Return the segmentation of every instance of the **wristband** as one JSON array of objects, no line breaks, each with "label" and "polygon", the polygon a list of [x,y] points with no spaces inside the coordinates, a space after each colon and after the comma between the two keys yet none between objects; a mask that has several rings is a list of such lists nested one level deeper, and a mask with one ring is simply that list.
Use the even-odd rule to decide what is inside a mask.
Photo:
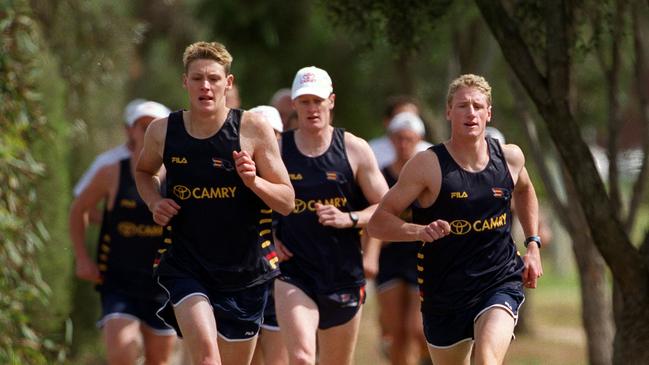
[{"label": "wristband", "polygon": [[527,248],[530,242],[535,242],[540,250],[541,246],[542,248],[542,244],[540,236],[536,235],[532,235],[532,236],[527,237],[524,242],[525,249],[526,248]]},{"label": "wristband", "polygon": [[350,211],[348,213],[350,218],[352,222],[352,227],[350,228],[356,228],[357,224],[358,224],[359,218],[357,214],[357,213]]}]

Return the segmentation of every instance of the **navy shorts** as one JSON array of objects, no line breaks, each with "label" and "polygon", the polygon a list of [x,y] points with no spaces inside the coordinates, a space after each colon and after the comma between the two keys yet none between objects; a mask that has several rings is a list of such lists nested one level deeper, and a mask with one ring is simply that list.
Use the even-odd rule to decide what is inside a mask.
[{"label": "navy shorts", "polygon": [[164,306],[158,310],[157,314],[165,323],[174,328],[180,337],[182,337],[173,308],[189,298],[197,295],[205,297],[209,302],[213,309],[219,336],[228,341],[244,341],[254,338],[258,333],[262,322],[264,309],[271,281],[248,288],[235,291],[228,291],[208,290],[199,281],[188,275],[183,275],[178,272],[173,276],[158,276],[158,282],[168,294],[168,299]]},{"label": "navy shorts", "polygon": [[518,312],[525,299],[522,287],[517,288],[501,287],[485,295],[484,299],[476,305],[463,311],[455,313],[440,315],[423,313],[423,324],[425,337],[429,345],[436,348],[450,348],[462,342],[474,339],[474,324],[483,313],[488,310],[495,307],[503,308],[510,313],[516,322],[518,318]]},{"label": "navy shorts", "polygon": [[274,294],[273,286],[271,285],[268,295],[266,305],[264,309],[263,317],[263,321],[261,327],[266,330],[275,331],[280,331],[279,325],[277,319],[275,307]]},{"label": "navy shorts", "polygon": [[123,318],[137,320],[151,328],[156,335],[175,335],[175,331],[156,316],[156,312],[165,301],[164,296],[148,299],[139,298],[120,293],[116,291],[104,288],[100,292],[102,311],[102,317],[98,323],[98,327],[103,328],[107,321],[116,318]]},{"label": "navy shorts", "polygon": [[418,285],[417,280],[417,255],[419,248],[419,244],[415,243],[390,243],[381,248],[379,259],[379,267],[375,282],[379,292],[386,290],[397,281],[402,281],[416,289]]},{"label": "navy shorts", "polygon": [[344,324],[350,321],[360,309],[365,300],[365,289],[364,285],[350,288],[341,289],[332,293],[320,294],[310,289],[299,280],[295,278],[282,275],[276,279],[281,280],[295,286],[304,292],[310,298],[314,301],[318,308],[319,314],[319,321],[318,328],[323,330]]}]

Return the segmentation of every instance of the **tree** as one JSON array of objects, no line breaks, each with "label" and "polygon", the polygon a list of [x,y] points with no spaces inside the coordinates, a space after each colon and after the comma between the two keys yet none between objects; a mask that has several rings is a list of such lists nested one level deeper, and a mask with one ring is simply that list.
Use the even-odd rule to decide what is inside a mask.
[{"label": "tree", "polygon": [[43,216],[34,213],[44,195],[37,188],[43,181],[48,168],[33,150],[41,139],[54,139],[54,128],[47,109],[42,107],[43,91],[50,90],[43,82],[44,72],[51,69],[44,60],[50,56],[43,48],[44,42],[37,23],[26,1],[0,2],[0,29],[2,49],[0,60],[0,138],[0,189],[0,312],[0,324],[3,334],[0,338],[0,364],[45,364],[59,362],[66,358],[62,339],[49,339],[44,328],[30,316],[29,309],[38,306],[42,308],[52,303],[50,289],[43,279],[37,260],[37,255],[51,236]]},{"label": "tree", "polygon": [[499,44],[505,57],[542,116],[574,186],[575,194],[584,212],[594,242],[610,269],[621,294],[623,308],[616,320],[616,330],[613,361],[617,364],[637,364],[649,362],[649,336],[649,275],[646,252],[649,239],[639,248],[634,247],[617,214],[617,210],[598,173],[587,145],[582,138],[578,123],[571,108],[569,91],[573,89],[571,76],[573,51],[577,21],[575,15],[579,2],[555,0],[537,3],[542,12],[539,20],[544,36],[544,44],[533,43],[524,37],[520,22],[511,15],[511,11],[500,1],[475,0]]},{"label": "tree", "polygon": [[[574,240],[583,286],[585,312],[598,314],[583,318],[589,338],[601,340],[588,343],[591,362],[605,364],[609,362],[606,317],[609,313],[606,308],[607,291],[603,267],[589,242],[593,241],[611,270],[622,294],[624,308],[616,321],[615,359],[616,363],[646,363],[645,345],[642,339],[647,327],[646,313],[647,293],[646,242],[639,250],[634,247],[629,237],[645,187],[646,165],[641,169],[640,179],[636,182],[629,212],[624,220],[621,216],[621,194],[617,180],[617,167],[612,163],[609,185],[612,191],[609,195],[597,171],[588,147],[584,141],[571,104],[572,94],[578,92],[571,72],[575,64],[575,55],[590,51],[578,34],[584,24],[592,25],[589,18],[577,10],[584,8],[602,16],[607,27],[599,32],[612,35],[611,45],[598,44],[600,53],[606,55],[605,73],[607,77],[609,129],[615,133],[619,122],[619,84],[621,35],[624,31],[624,2],[558,1],[527,1],[523,2],[476,0],[482,16],[492,31],[507,61],[534,103],[545,122],[565,168],[565,184],[571,197],[580,203],[577,208],[556,200],[554,206],[562,208]],[[344,9],[337,13],[350,28],[372,35],[378,27],[395,45],[418,46],[419,35],[425,26],[421,26],[423,13],[428,15],[426,23],[438,23],[448,1],[409,1],[406,5],[396,1],[384,0],[374,6],[370,3],[351,5],[341,1],[333,1],[331,7]],[[396,17],[399,11],[385,11],[397,7],[408,7],[408,12],[417,16]],[[609,152],[614,158],[616,148],[614,139],[609,146]],[[394,30],[383,25],[401,22]],[[390,34],[405,29],[396,37]]]}]

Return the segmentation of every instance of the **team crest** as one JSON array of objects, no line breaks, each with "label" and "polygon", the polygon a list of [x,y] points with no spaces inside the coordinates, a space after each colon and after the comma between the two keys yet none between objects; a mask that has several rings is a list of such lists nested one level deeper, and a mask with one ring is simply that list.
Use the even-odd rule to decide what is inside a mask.
[{"label": "team crest", "polygon": [[212,158],[213,166],[214,167],[220,169],[227,170],[225,171],[230,171],[234,170],[234,168],[231,162],[227,160],[219,158]]},{"label": "team crest", "polygon": [[504,188],[494,187],[492,190],[493,196],[500,199],[504,199],[507,200],[511,198],[511,191],[508,189]]},{"label": "team crest", "polygon": [[326,179],[330,181],[335,181],[343,184],[347,182],[344,174],[334,171],[326,171]]}]

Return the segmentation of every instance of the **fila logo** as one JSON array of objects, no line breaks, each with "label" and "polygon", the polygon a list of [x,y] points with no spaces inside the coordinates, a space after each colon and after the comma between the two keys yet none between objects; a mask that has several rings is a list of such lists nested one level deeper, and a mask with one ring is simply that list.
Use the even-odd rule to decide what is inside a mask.
[{"label": "fila logo", "polygon": [[189,161],[185,158],[187,157],[177,157],[173,156],[171,157],[171,161],[172,163],[181,164],[187,164],[188,162]]},{"label": "fila logo", "polygon": [[450,194],[451,199],[463,199],[468,198],[468,196],[467,192],[463,191],[464,192],[451,192],[451,196]]}]

